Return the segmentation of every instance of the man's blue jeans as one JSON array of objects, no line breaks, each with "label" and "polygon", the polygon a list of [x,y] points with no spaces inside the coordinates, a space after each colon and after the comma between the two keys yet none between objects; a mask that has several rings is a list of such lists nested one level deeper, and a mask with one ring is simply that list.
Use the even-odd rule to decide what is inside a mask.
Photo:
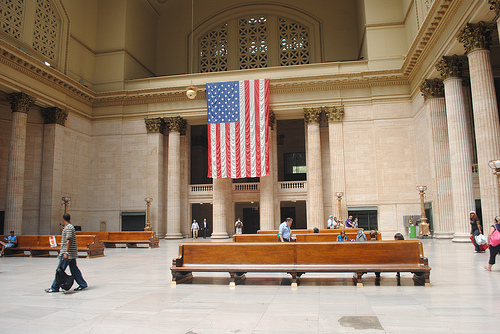
[{"label": "man's blue jeans", "polygon": [[[88,286],[81,273],[81,272],[77,266],[76,259],[73,259],[63,260],[62,255],[58,258],[60,259],[58,267],[60,266],[64,270],[69,266],[72,275],[79,286],[87,288],[86,287]],[[51,289],[55,291],[59,291],[59,286],[56,281],[56,279],[55,278],[52,284]]]}]

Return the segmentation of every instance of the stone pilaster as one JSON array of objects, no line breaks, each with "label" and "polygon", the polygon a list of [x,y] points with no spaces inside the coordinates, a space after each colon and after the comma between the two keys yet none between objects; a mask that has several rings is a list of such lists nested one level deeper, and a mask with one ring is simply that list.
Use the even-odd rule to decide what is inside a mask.
[{"label": "stone pilaster", "polygon": [[444,96],[444,85],[442,79],[428,79],[423,82],[420,88],[427,104],[428,118],[428,127],[430,130],[430,141],[432,145],[430,152],[433,198],[434,237],[439,238],[452,238],[454,234],[452,190],[450,163],[450,152],[445,101]]},{"label": "stone pilaster", "polygon": [[325,113],[328,118],[329,136],[330,167],[331,187],[332,195],[331,204],[333,211],[333,215],[337,217],[341,216],[347,218],[347,204],[345,200],[342,201],[342,208],[343,214],[340,215],[338,207],[338,202],[337,197],[333,195],[338,192],[341,192],[345,194],[345,165],[344,146],[343,129],[344,109],[343,105],[338,107],[324,107]]},{"label": "stone pilaster", "polygon": [[231,179],[225,178],[214,178],[213,181],[213,230],[211,238],[216,239],[221,239],[228,238],[227,227],[229,223],[229,212],[227,204],[230,200],[230,196],[228,193],[228,182],[231,182]]},{"label": "stone pilaster", "polygon": [[7,99],[10,103],[12,112],[12,117],[9,152],[6,186],[5,211],[4,231],[7,235],[8,231],[13,230],[18,234],[22,234],[23,210],[24,182],[26,142],[27,119],[29,109],[36,99],[24,93],[16,93],[6,94]]},{"label": "stone pilaster", "polygon": [[146,183],[146,190],[145,197],[149,197],[153,198],[150,208],[150,220],[152,228],[157,233],[158,237],[164,237],[166,232],[164,209],[165,198],[164,197],[164,174],[165,168],[164,163],[165,145],[164,147],[165,138],[164,134],[165,128],[163,118],[155,118],[153,119],[145,119],[145,123],[147,134],[147,167],[145,171]]},{"label": "stone pilaster", "polygon": [[165,238],[171,239],[182,238],[181,229],[181,198],[180,200],[181,190],[180,188],[181,184],[181,143],[180,138],[181,132],[186,125],[185,120],[180,117],[165,118],[165,123],[169,130],[168,141],[168,172],[167,176],[168,180],[167,189],[167,232]]},{"label": "stone pilaster", "polygon": [[188,195],[188,191],[190,175],[191,140],[190,132],[190,128],[187,124],[181,132],[181,177],[180,183],[181,201],[180,205],[181,211],[181,233],[184,235],[190,235],[191,219],[189,219],[190,215],[189,208]]},{"label": "stone pilaster", "polygon": [[326,221],[324,217],[323,188],[322,166],[320,129],[319,125],[321,113],[321,108],[304,108],[304,114],[307,125],[307,204],[307,228],[311,229],[315,227],[326,228]]},{"label": "stone pilaster", "polygon": [[444,82],[445,98],[447,117],[449,144],[451,177],[452,183],[454,234],[453,241],[460,242],[469,242],[469,211],[475,210],[470,151],[470,140],[468,137],[466,113],[463,95],[463,88],[461,76],[462,67],[464,63],[461,57],[454,56],[452,57],[443,57],[436,66],[437,69],[445,79]]},{"label": "stone pilaster", "polygon": [[275,117],[274,112],[270,111],[269,120],[269,165],[270,174],[260,178],[260,229],[265,230],[269,230],[274,229],[275,220],[274,217],[275,202],[274,193],[274,167],[273,169],[274,161],[274,156],[275,152],[273,151],[274,147],[273,143],[276,141],[276,134],[274,128]]},{"label": "stone pilaster", "polygon": [[464,45],[468,57],[475,131],[481,200],[481,206],[483,222],[491,223],[499,212],[497,185],[496,177],[492,173],[488,165],[488,161],[500,158],[500,124],[489,49],[492,40],[491,35],[494,25],[480,22],[476,24],[468,24],[461,32],[458,38]]}]

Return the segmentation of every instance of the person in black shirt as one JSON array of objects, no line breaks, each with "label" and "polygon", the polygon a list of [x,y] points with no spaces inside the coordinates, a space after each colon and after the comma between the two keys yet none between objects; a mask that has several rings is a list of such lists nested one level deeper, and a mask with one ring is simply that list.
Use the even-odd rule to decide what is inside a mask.
[{"label": "person in black shirt", "polygon": [[481,223],[477,217],[477,215],[474,211],[470,211],[470,219],[471,231],[470,233],[472,237],[472,241],[474,245],[475,249],[475,252],[485,252],[479,248],[479,246],[476,241],[475,238],[477,235],[482,234],[482,227]]}]

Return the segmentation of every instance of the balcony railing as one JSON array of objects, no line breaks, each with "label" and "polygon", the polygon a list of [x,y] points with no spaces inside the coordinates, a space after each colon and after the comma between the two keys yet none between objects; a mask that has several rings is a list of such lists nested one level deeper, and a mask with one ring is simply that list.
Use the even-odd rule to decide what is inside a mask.
[{"label": "balcony railing", "polygon": [[307,181],[285,181],[283,182],[278,182],[278,191],[281,192],[306,192],[307,190]]},{"label": "balcony railing", "polygon": [[198,185],[190,185],[190,194],[211,193],[212,193],[213,189],[213,185],[211,184],[200,184]]},{"label": "balcony railing", "polygon": [[242,191],[246,192],[250,191],[255,192],[253,191],[258,191],[260,190],[259,183],[233,183],[232,187],[233,191]]}]

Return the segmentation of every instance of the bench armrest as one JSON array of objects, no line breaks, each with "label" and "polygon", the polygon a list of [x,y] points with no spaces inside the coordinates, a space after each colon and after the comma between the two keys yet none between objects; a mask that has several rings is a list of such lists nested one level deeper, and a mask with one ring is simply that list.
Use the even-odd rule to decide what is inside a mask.
[{"label": "bench armrest", "polygon": [[172,261],[172,266],[174,267],[178,267],[176,268],[182,267],[183,263],[182,257],[177,257],[179,258],[174,258]]}]

